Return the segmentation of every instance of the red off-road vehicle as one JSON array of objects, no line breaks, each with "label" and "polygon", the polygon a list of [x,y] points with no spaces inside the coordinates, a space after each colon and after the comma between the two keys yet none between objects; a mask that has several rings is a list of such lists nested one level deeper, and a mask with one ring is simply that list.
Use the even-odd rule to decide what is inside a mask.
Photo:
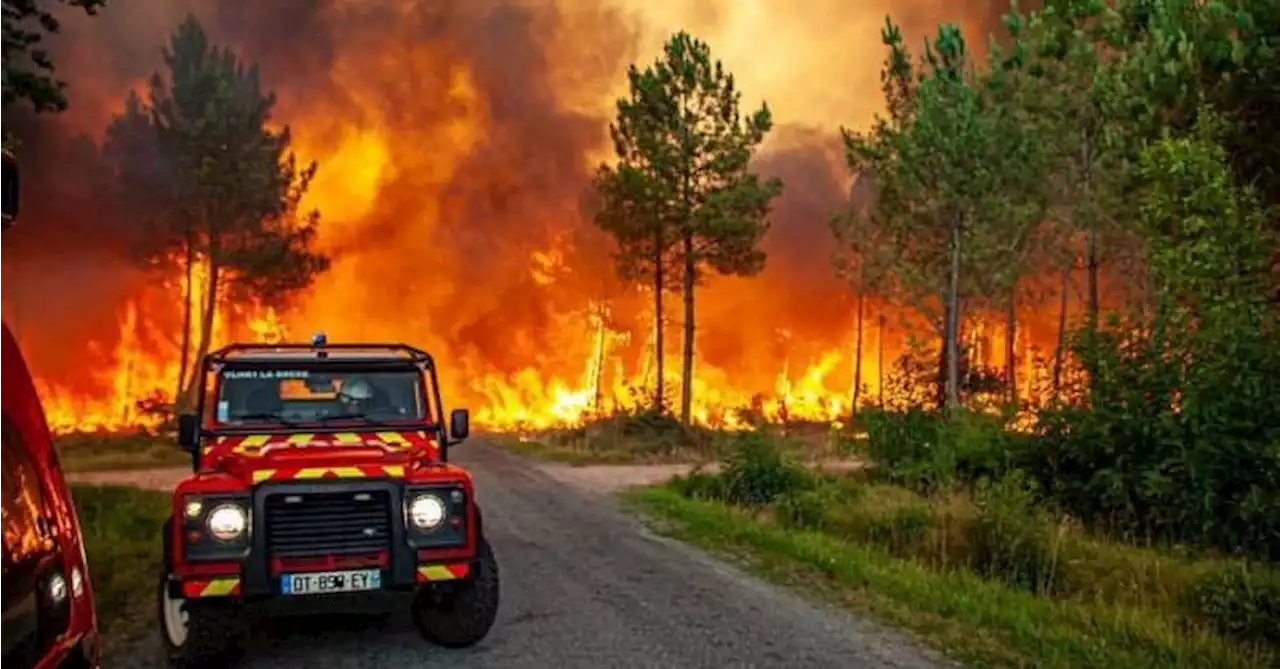
[{"label": "red off-road vehicle", "polygon": [[487,636],[499,607],[498,564],[486,539],[471,477],[465,470],[448,462],[448,450],[469,435],[469,414],[464,408],[453,411],[446,431],[434,360],[429,354],[406,345],[328,344],[320,334],[311,345],[232,345],[205,357],[195,412],[179,416],[179,443],[192,454],[194,473],[175,487],[172,516],[164,530],[165,565],[158,589],[161,633],[172,664],[186,667],[220,662],[241,646],[251,604],[276,597],[305,602],[322,595],[332,599],[384,590],[414,591],[412,614],[424,638],[448,647],[468,647]]},{"label": "red off-road vehicle", "polygon": [[[39,398],[17,343],[6,325],[3,329],[2,354],[3,384],[0,394],[2,407],[3,469],[3,622],[2,639],[4,668],[47,669],[96,668],[99,664],[99,638],[80,525],[55,452]],[[3,224],[6,229],[18,212],[18,174],[12,155],[3,153]]]}]

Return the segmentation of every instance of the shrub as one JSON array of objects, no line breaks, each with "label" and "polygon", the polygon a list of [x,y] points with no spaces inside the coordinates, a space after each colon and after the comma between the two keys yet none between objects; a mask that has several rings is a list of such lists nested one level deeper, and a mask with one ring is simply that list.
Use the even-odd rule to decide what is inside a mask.
[{"label": "shrub", "polygon": [[1025,447],[1025,438],[1009,434],[1005,428],[1006,417],[971,411],[961,411],[949,416],[916,408],[903,411],[869,411],[859,415],[859,421],[868,434],[864,444],[865,455],[877,464],[877,474],[886,481],[906,486],[926,494],[959,484],[969,484],[984,478],[997,478],[1014,466],[1018,455]]},{"label": "shrub", "polygon": [[971,527],[970,538],[974,571],[1012,586],[1044,594],[1054,593],[1060,586],[1062,569],[1059,550],[1065,530],[1041,508],[1028,478],[1016,469],[1000,480],[980,488],[977,500],[977,514]]},{"label": "shrub", "polygon": [[942,419],[937,413],[914,407],[901,411],[867,410],[858,414],[857,421],[867,436],[863,443],[864,455],[876,464],[876,475],[886,481],[919,490],[925,490],[935,486],[938,476],[935,465],[935,453],[939,445],[942,428]]},{"label": "shrub", "polygon": [[763,506],[771,503],[781,495],[812,489],[816,483],[815,477],[802,466],[784,457],[776,442],[765,434],[753,431],[739,434],[735,438],[728,456],[725,468],[721,475],[725,502],[744,506]]},{"label": "shrub", "polygon": [[1272,566],[1251,566],[1247,564],[1232,564],[1209,574],[1195,583],[1188,593],[1184,603],[1192,617],[1205,621],[1222,633],[1241,640],[1280,644],[1280,572]]},{"label": "shrub", "polygon": [[804,529],[825,530],[829,525],[828,511],[837,499],[837,495],[831,486],[821,486],[813,489],[786,493],[779,496],[774,505],[776,518],[785,525]]}]

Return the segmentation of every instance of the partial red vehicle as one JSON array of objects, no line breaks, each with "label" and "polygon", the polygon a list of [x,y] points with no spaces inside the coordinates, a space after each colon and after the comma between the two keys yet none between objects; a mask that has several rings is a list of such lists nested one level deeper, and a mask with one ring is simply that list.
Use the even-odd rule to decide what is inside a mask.
[{"label": "partial red vehicle", "polygon": [[[55,452],[42,407],[20,349],[6,324],[3,329],[0,401],[2,405],[3,519],[3,627],[1,635],[4,669],[79,669],[99,667],[99,638],[81,528]],[[6,230],[18,212],[18,174],[14,158],[6,152],[3,157],[3,223]]]}]

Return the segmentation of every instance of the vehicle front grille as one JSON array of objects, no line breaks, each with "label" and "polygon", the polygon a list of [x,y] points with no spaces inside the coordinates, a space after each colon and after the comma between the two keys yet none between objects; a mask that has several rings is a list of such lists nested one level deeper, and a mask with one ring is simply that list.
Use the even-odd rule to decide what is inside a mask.
[{"label": "vehicle front grille", "polygon": [[384,490],[293,493],[283,492],[270,492],[265,499],[265,533],[267,553],[274,557],[287,557],[366,553],[388,549],[390,544],[391,530],[391,506],[389,493]]}]

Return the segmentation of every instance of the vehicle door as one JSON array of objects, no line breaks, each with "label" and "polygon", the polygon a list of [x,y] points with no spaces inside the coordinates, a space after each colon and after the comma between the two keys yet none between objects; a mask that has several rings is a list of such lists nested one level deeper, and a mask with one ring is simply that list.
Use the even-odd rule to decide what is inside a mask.
[{"label": "vehicle door", "polygon": [[0,659],[4,659],[34,640],[37,629],[37,584],[41,571],[54,554],[50,521],[51,515],[40,479],[40,474],[17,430],[5,415],[0,413]]}]

